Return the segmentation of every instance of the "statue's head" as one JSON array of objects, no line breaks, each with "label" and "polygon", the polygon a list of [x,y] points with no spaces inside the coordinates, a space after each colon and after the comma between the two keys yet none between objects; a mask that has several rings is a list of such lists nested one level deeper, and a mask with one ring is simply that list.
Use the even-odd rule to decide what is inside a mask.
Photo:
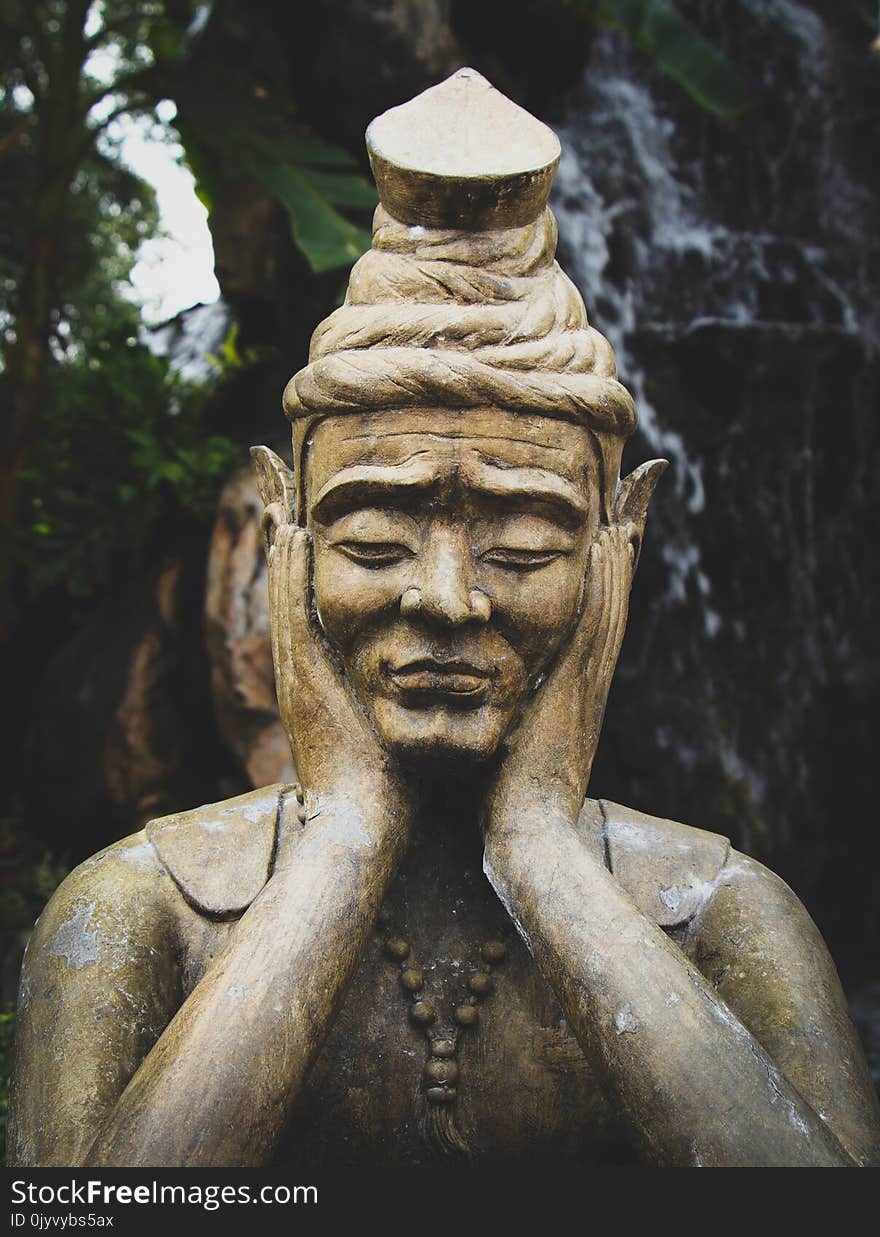
[{"label": "statue's head", "polygon": [[[316,619],[342,662],[348,681],[387,748],[401,757],[489,758],[581,615],[591,545],[600,529],[617,519],[621,449],[637,418],[631,397],[616,380],[613,354],[607,341],[589,326],[581,295],[555,262],[556,224],[545,203],[560,154],[556,135],[501,96],[473,71],[464,70],[442,85],[373,122],[367,139],[383,203],[376,212],[372,249],[353,267],[346,303],[315,330],[308,364],[285,389],[284,407],[293,424],[294,474],[284,479],[262,460],[264,496],[276,512],[309,528],[313,549],[313,596]],[[638,517],[631,536],[642,535]]]}]

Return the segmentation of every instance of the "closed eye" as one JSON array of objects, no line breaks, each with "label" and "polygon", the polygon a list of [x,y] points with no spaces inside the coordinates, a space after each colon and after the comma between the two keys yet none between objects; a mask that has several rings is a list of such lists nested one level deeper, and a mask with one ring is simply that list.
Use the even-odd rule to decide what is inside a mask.
[{"label": "closed eye", "polygon": [[485,552],[482,556],[483,561],[508,569],[523,572],[534,570],[549,564],[569,552],[564,550],[534,550],[506,547],[497,547]]},{"label": "closed eye", "polygon": [[359,565],[374,568],[379,568],[392,565],[411,557],[413,553],[409,548],[399,543],[385,542],[343,541],[335,544],[334,548]]}]

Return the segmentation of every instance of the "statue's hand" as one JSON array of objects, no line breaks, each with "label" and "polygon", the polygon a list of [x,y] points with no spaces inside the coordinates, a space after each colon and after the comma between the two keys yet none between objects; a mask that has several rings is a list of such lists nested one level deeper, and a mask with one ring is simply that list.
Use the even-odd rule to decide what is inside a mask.
[{"label": "statue's hand", "polygon": [[529,798],[570,819],[576,819],[585,797],[609,689],[624,630],[634,556],[631,542],[625,531],[616,525],[600,529],[590,551],[581,612],[577,625],[547,675],[526,704],[491,787],[486,824],[521,813],[522,806]]},{"label": "statue's hand", "polygon": [[311,585],[311,541],[308,532],[294,521],[294,475],[277,455],[265,447],[253,447],[251,452],[265,508],[261,523],[268,566],[271,635],[278,707],[306,798],[306,812],[316,811],[320,799],[333,799],[338,806],[354,805],[356,814],[382,824],[407,818],[402,782],[396,768],[346,684],[342,671],[321,630],[314,610]]},{"label": "statue's hand", "polygon": [[277,697],[281,719],[289,739],[299,779],[309,795],[349,798],[381,795],[397,777],[391,761],[350,691],[312,612],[310,581],[311,539],[306,529],[284,522],[276,527],[268,549],[270,620]]},{"label": "statue's hand", "polygon": [[663,460],[643,465],[621,483],[611,523],[600,527],[590,550],[579,620],[544,679],[526,704],[516,728],[508,739],[506,753],[493,780],[485,805],[484,826],[488,833],[503,823],[523,819],[523,803],[537,799],[545,809],[576,821],[585,797],[610,687],[625,630],[630,590],[643,532],[648,503],[656,483],[666,466]]}]

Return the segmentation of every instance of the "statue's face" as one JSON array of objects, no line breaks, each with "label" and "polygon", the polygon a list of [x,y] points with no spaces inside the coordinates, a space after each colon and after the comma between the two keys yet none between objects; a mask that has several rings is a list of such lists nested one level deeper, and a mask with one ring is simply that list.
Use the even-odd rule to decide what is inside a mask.
[{"label": "statue's face", "polygon": [[565,422],[492,410],[457,414],[445,409],[335,416],[318,424],[307,452],[305,500],[314,549],[314,598],[321,624],[344,664],[347,677],[387,749],[401,757],[484,759],[492,755],[515,716],[519,702],[567,636],[580,611],[588,553],[599,520],[596,459],[586,431]]}]

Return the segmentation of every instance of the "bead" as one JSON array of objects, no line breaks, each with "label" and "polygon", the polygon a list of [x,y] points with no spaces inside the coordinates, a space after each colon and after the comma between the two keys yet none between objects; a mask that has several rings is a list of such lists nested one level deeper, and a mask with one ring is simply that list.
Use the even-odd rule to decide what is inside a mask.
[{"label": "bead", "polygon": [[457,1046],[454,1040],[445,1038],[432,1039],[430,1045],[431,1054],[436,1057],[441,1058],[451,1058],[455,1055]]},{"label": "bead", "polygon": [[429,1101],[435,1103],[452,1103],[456,1097],[456,1090],[443,1087],[431,1087],[426,1089],[426,1096]]},{"label": "bead", "polygon": [[398,937],[389,937],[384,943],[384,950],[386,955],[396,961],[403,961],[409,956],[410,950],[410,946],[408,942],[402,938]]},{"label": "bead", "polygon": [[418,992],[423,986],[423,977],[422,973],[418,968],[408,967],[401,971],[400,978],[400,983],[405,990],[412,993]]},{"label": "bead", "polygon": [[478,1022],[479,1014],[476,1006],[472,1004],[466,1003],[457,1006],[455,1010],[455,1019],[457,1023],[463,1027],[472,1027]]},{"label": "bead", "polygon": [[427,1026],[433,1023],[436,1019],[436,1013],[433,1005],[429,1002],[420,1000],[414,1003],[410,1010],[410,1018],[416,1025],[423,1026]]},{"label": "bead", "polygon": [[301,785],[297,784],[294,788],[295,797],[297,802],[300,804],[304,804],[304,793]]},{"label": "bead", "polygon": [[505,959],[507,952],[507,948],[505,944],[498,940],[494,940],[484,943],[481,949],[481,956],[483,961],[491,965],[499,963]]},{"label": "bead", "polygon": [[426,1064],[424,1070],[424,1077],[431,1085],[452,1085],[458,1080],[459,1068],[456,1062],[452,1060],[430,1059]]},{"label": "bead", "polygon": [[306,807],[302,805],[297,808],[297,818],[300,824],[305,824],[307,820],[307,811]]},{"label": "bead", "polygon": [[492,981],[490,975],[484,972],[475,972],[468,978],[468,987],[471,993],[478,996],[486,996],[492,989]]}]

